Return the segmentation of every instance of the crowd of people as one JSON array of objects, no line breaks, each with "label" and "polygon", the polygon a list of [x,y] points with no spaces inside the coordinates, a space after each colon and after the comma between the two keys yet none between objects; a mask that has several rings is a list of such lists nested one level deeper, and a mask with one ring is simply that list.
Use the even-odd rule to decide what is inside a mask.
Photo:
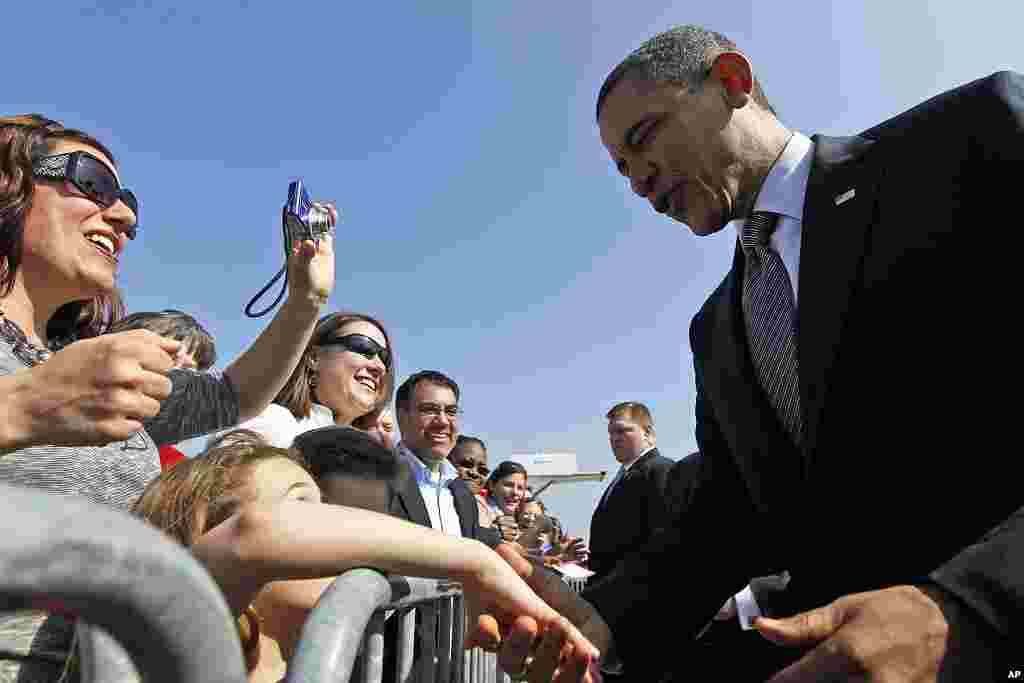
[{"label": "crowd of people", "polygon": [[[1021,649],[1014,628],[1024,613],[1024,521],[1008,457],[995,456],[1014,421],[991,397],[1013,347],[974,324],[951,320],[951,301],[970,301],[972,320],[1000,320],[1015,302],[1012,224],[987,211],[1012,193],[1024,167],[1024,79],[1006,72],[960,87],[852,138],[805,137],[780,123],[746,55],[719,33],[688,25],[657,35],[613,69],[598,93],[596,116],[602,142],[616,167],[651,207],[704,235],[740,222],[734,266],[690,326],[696,381],[697,453],[674,464],[657,455],[650,411],[640,403],[620,404],[607,413],[610,445],[621,467],[596,509],[590,547],[567,534],[530,491],[526,468],[507,460],[490,470],[483,441],[460,435],[460,386],[442,371],[417,371],[396,387],[395,347],[383,323],[366,313],[325,312],[335,269],[332,236],[297,243],[288,259],[288,297],[258,338],[218,372],[212,334],[178,309],[127,316],[115,277],[139,222],[140,201],[122,184],[114,155],[100,140],[36,114],[0,119],[0,481],[132,511],[189,548],[219,584],[238,621],[252,681],[280,681],[303,622],[330,578],[353,566],[461,581],[470,610],[470,641],[498,651],[505,670],[535,680],[597,680],[602,674],[647,682],[687,673],[690,666],[727,666],[773,680],[988,680]],[[74,675],[72,616],[26,612],[0,616],[0,639],[18,658],[0,663],[0,681],[54,681]],[[719,632],[713,621],[730,621],[772,576],[783,603],[778,620],[763,612],[748,619],[755,639]],[[544,568],[587,561],[601,576],[579,597]],[[1010,228],[1000,250],[980,250],[976,235],[986,221]],[[183,459],[174,444],[210,434],[205,452]],[[985,455],[983,467],[964,463],[964,454]]]},{"label": "crowd of people", "polygon": [[[0,481],[134,511],[191,549],[217,580],[240,619],[255,680],[278,680],[305,614],[318,598],[323,581],[356,564],[412,575],[457,578],[479,610],[536,616],[554,638],[571,640],[584,670],[597,654],[577,630],[543,603],[499,556],[474,539],[499,532],[480,525],[477,504],[470,500],[473,519],[464,530],[451,521],[450,491],[421,472],[437,472],[458,434],[458,410],[438,372],[399,391],[397,405],[406,443],[386,448],[394,428],[387,412],[394,386],[393,348],[383,325],[369,315],[322,312],[335,280],[331,237],[297,244],[289,258],[289,295],[261,335],[222,372],[210,370],[216,358],[213,338],[194,318],[176,310],[128,315],[115,285],[116,271],[140,219],[136,195],[122,187],[112,152],[92,136],[36,115],[0,118],[0,253],[3,259],[0,306],[0,389],[3,394]],[[0,680],[55,680],[69,673],[74,624],[66,615],[23,612],[0,617],[0,639],[20,657],[0,663]],[[171,450],[177,442],[204,434],[216,434],[213,444],[199,457],[185,460]],[[339,468],[327,462],[316,436],[326,428],[331,448],[351,450]],[[400,507],[404,494],[412,492],[430,513],[422,519]],[[323,495],[346,505],[295,505],[320,502]],[[355,429],[368,443],[350,442]],[[297,435],[310,437],[293,449]],[[337,211],[325,204],[333,222]]]},{"label": "crowd of people", "polygon": [[558,517],[551,513],[540,498],[534,496],[526,468],[516,461],[501,461],[493,471],[489,468],[486,444],[479,438],[460,434],[448,458],[455,467],[460,478],[465,480],[476,500],[481,526],[498,528],[502,540],[519,545],[524,553],[542,560],[548,566],[557,568],[565,563],[586,563],[590,552],[583,539],[567,535]]}]

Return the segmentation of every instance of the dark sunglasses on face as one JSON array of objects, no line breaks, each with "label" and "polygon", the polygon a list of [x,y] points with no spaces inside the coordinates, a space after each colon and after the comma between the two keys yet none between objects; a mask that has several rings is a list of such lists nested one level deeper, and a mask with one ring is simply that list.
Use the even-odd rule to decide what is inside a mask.
[{"label": "dark sunglasses on face", "polygon": [[332,347],[336,346],[360,355],[372,360],[375,356],[379,357],[385,368],[389,369],[391,360],[390,351],[371,338],[361,334],[350,334],[341,337],[330,339],[320,344],[321,347]]},{"label": "dark sunglasses on face", "polygon": [[474,472],[484,478],[488,476],[490,472],[490,468],[482,463],[475,463],[472,461],[463,461],[454,463],[457,468],[463,469],[469,472]]},{"label": "dark sunglasses on face", "polygon": [[108,166],[96,157],[84,151],[44,156],[33,160],[33,172],[35,176],[50,179],[64,179],[70,182],[81,192],[104,208],[108,208],[120,200],[133,211],[137,224],[132,226],[125,232],[129,239],[136,239],[139,208],[137,199],[132,191],[121,188],[116,177]]}]

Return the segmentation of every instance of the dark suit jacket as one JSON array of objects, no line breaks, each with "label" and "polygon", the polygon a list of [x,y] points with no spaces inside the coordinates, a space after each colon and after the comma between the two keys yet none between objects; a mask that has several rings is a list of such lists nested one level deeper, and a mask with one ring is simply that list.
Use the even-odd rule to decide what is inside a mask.
[{"label": "dark suit jacket", "polygon": [[[448,487],[454,497],[454,505],[459,518],[462,536],[479,540],[491,547],[496,546],[501,541],[499,532],[495,529],[480,526],[478,508],[471,492],[463,480],[455,479],[449,483]],[[409,468],[405,468],[400,478],[393,504],[392,514],[407,520],[427,527],[431,526],[429,515],[414,476]]]},{"label": "dark suit jacket", "polygon": [[[787,439],[757,382],[749,358],[739,303],[743,276],[743,255],[692,321],[691,334],[697,389],[697,437],[702,456],[688,510],[707,523],[671,526],[587,593],[614,631],[628,670],[658,659],[651,652],[664,653],[661,666],[686,665],[670,653],[681,634],[695,633],[751,577],[790,569],[797,609],[821,606],[845,594],[901,584],[931,584],[945,613],[985,645],[970,655],[947,659],[944,681],[957,663],[978,667],[958,680],[989,680],[985,665],[1005,676],[996,660],[1024,625],[1024,494],[1017,471],[1018,400],[1005,392],[1019,385],[1011,376],[1020,345],[1008,329],[1020,308],[1021,230],[1017,199],[1024,190],[1024,77],[1003,72],[947,92],[854,138],[817,137],[804,210],[799,278],[798,358],[805,430],[799,450]],[[651,615],[671,614],[673,629],[651,629]]]},{"label": "dark suit jacket", "polygon": [[[454,479],[447,485],[453,496],[454,504],[459,520],[462,537],[478,539],[493,548],[501,542],[500,533],[495,529],[480,526],[478,508],[471,492],[463,479]],[[412,470],[403,459],[403,467],[398,479],[390,513],[395,516],[431,528],[429,515]],[[437,638],[437,606],[427,604],[418,606],[416,624],[419,635],[415,641],[413,669],[409,680],[419,680],[427,677],[427,671],[433,669],[433,656],[423,657],[420,642]],[[396,660],[392,653],[386,651],[384,659],[384,668],[382,680],[395,680]],[[391,619],[387,622],[385,636],[386,642],[398,642],[398,619]]]},{"label": "dark suit jacket", "polygon": [[622,557],[646,544],[655,530],[666,523],[666,508],[665,489],[668,473],[674,462],[663,456],[654,448],[640,458],[628,469],[626,474],[609,496],[599,503],[593,514],[590,528],[589,547],[590,552],[589,567],[596,575],[590,580],[596,580],[609,572]]}]

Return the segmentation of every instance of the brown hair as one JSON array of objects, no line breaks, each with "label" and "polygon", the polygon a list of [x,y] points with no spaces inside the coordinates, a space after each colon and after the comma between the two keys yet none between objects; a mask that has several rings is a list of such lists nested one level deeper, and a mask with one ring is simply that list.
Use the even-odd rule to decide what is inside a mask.
[{"label": "brown hair", "polygon": [[198,370],[205,371],[214,365],[217,357],[215,343],[212,335],[192,316],[180,310],[167,309],[159,312],[138,312],[131,314],[112,325],[108,331],[112,333],[140,329],[145,329],[183,343],[188,352],[193,353]]},{"label": "brown hair", "polygon": [[317,402],[316,389],[318,375],[317,364],[319,346],[330,338],[336,331],[349,322],[358,321],[365,321],[377,327],[384,337],[390,352],[391,360],[378,390],[379,395],[378,402],[370,412],[356,419],[360,424],[372,426],[381,412],[389,405],[394,385],[395,369],[395,352],[389,336],[384,326],[375,318],[361,313],[341,311],[325,316],[318,321],[310,341],[303,355],[291,376],[273,401],[287,408],[298,420],[307,417],[311,414],[313,402]]},{"label": "brown hair", "polygon": [[[72,140],[89,146],[104,154],[116,167],[116,161],[107,147],[85,132],[67,128],[58,122],[35,113],[0,118],[0,299],[7,296],[13,288],[21,260],[25,218],[31,206],[34,190],[33,164],[36,159],[51,152],[58,140]],[[70,302],[60,309],[48,323],[47,334],[58,347],[76,339],[92,337],[102,333],[114,322],[124,316],[125,308],[120,295],[115,291],[87,300]]]},{"label": "brown hair", "polygon": [[[147,486],[133,508],[134,513],[169,535],[185,547],[190,547],[205,533],[231,516],[242,501],[236,494],[248,481],[254,467],[260,463],[279,458],[287,459],[306,469],[306,465],[298,453],[255,443],[247,430],[237,430],[241,438],[229,444],[208,450],[194,458],[182,460],[164,472]],[[259,622],[256,614],[249,606],[238,619],[238,628],[247,664],[251,672],[257,666],[259,654]]]},{"label": "brown hair", "polygon": [[634,421],[644,429],[649,435],[654,435],[655,431],[654,426],[653,419],[649,410],[644,404],[638,402],[626,401],[615,405],[607,412],[606,417],[609,421],[620,416]]},{"label": "brown hair", "polygon": [[241,428],[237,428],[221,434],[215,437],[211,437],[207,444],[206,452],[225,446],[240,444],[253,447],[271,446],[271,444],[265,435],[252,429]]},{"label": "brown hair", "polygon": [[503,461],[493,470],[486,481],[485,488],[490,489],[499,481],[515,474],[522,474],[528,482],[528,473],[526,469],[522,464],[512,461]]}]

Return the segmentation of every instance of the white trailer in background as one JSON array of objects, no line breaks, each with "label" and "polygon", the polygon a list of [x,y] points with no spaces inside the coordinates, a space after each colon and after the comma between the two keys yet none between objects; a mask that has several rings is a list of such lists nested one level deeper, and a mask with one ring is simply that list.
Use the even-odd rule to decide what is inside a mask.
[{"label": "white trailer in background", "polygon": [[533,496],[538,499],[546,489],[555,484],[568,482],[591,481],[601,482],[608,472],[601,471],[582,472],[578,470],[576,455],[574,452],[539,452],[537,453],[513,453],[509,459],[523,465],[528,473],[530,485],[533,490]]}]

